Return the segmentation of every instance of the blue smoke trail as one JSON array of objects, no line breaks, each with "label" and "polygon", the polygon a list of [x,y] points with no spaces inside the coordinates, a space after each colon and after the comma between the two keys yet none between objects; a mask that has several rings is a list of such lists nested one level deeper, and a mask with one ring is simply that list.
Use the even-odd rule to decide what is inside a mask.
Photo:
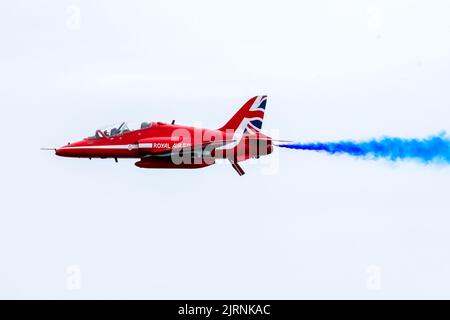
[{"label": "blue smoke trail", "polygon": [[434,163],[450,164],[450,138],[443,132],[440,134],[423,139],[409,139],[394,137],[386,137],[359,142],[351,141],[327,142],[305,143],[290,143],[278,144],[279,147],[302,150],[324,151],[330,154],[346,154],[367,159],[385,159],[393,161],[404,160],[415,160],[425,164]]}]

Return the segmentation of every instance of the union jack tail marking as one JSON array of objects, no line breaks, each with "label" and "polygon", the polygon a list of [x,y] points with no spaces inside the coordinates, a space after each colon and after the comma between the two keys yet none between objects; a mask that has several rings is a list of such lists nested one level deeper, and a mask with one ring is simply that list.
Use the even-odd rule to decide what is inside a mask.
[{"label": "union jack tail marking", "polygon": [[256,96],[247,101],[241,108],[223,127],[218,130],[224,131],[231,130],[235,132],[239,131],[243,133],[256,133],[260,132],[262,127],[267,100],[267,96],[264,95],[260,96]]}]

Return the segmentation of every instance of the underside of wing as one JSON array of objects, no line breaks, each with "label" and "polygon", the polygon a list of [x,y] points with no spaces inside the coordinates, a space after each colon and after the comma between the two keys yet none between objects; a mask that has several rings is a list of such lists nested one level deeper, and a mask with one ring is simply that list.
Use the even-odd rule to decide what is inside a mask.
[{"label": "underside of wing", "polygon": [[169,150],[162,150],[158,152],[152,152],[144,156],[143,158],[154,157],[170,157],[173,155],[190,155],[193,157],[198,157],[207,155],[217,148],[225,146],[237,142],[234,140],[219,140],[221,141],[216,141],[199,144],[191,146],[176,147]]}]

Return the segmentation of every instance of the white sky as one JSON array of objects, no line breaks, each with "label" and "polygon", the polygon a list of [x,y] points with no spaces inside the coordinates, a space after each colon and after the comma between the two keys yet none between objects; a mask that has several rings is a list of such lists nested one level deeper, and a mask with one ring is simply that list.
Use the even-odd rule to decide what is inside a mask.
[{"label": "white sky", "polygon": [[182,171],[158,171],[139,169],[129,161],[63,159],[38,150],[42,147],[57,146],[92,134],[96,128],[125,120],[160,120],[218,128],[249,98],[260,93],[269,95],[264,129],[286,139],[307,141],[369,138],[383,135],[420,137],[450,129],[450,41],[450,3],[446,1],[234,1],[0,1],[0,113],[4,135],[0,171],[0,298],[443,298],[450,298],[450,213],[448,201],[450,167],[426,167],[412,163],[394,164],[280,149],[269,162],[243,163],[247,175],[239,178],[229,165],[219,165],[202,170]]}]

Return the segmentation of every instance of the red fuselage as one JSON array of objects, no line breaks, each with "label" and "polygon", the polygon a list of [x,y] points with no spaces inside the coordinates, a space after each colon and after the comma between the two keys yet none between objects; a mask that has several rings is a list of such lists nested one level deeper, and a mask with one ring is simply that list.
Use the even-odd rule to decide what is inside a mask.
[{"label": "red fuselage", "polygon": [[[273,150],[270,138],[260,133],[248,134],[243,134],[236,141],[234,131],[211,130],[157,122],[148,124],[145,128],[134,130],[123,130],[114,134],[98,131],[94,137],[90,137],[74,143],[70,143],[56,150],[56,155],[66,157],[89,158],[138,158],[142,160],[135,164],[143,168],[200,168],[213,164],[215,159],[222,158],[227,158],[236,162],[244,161],[250,158],[270,154]],[[174,154],[178,155],[189,152],[191,161],[186,161],[179,163],[173,159]]]}]

